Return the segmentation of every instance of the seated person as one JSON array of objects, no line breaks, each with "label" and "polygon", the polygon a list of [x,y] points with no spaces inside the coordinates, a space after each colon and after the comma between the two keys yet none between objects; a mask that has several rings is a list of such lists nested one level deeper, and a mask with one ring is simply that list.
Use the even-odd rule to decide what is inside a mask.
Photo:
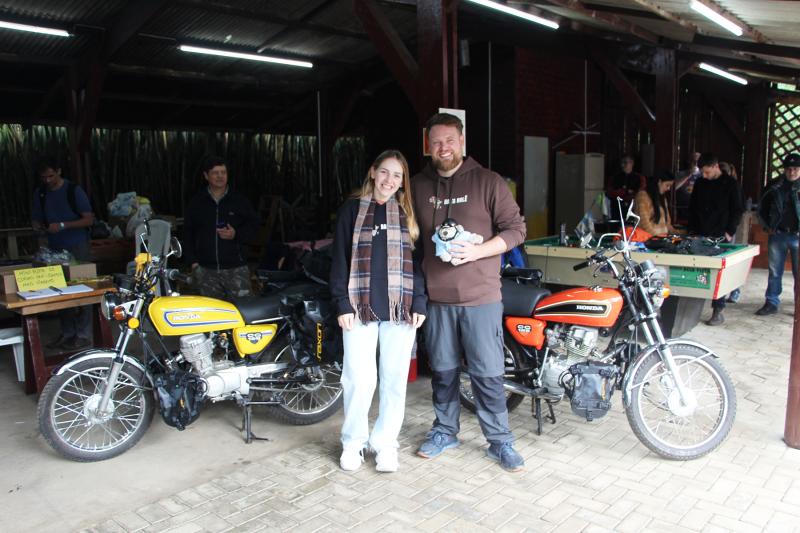
[{"label": "seated person", "polygon": [[618,197],[622,199],[626,210],[629,203],[638,192],[645,189],[646,182],[646,178],[642,175],[633,171],[634,161],[631,156],[625,154],[620,161],[621,169],[611,180],[607,189],[607,195],[612,202],[612,205],[616,205],[615,199]]},{"label": "seated person", "polygon": [[646,189],[638,192],[634,199],[634,212],[641,217],[639,228],[653,235],[661,235],[683,233],[672,226],[668,203],[667,194],[671,189],[675,181],[674,176],[668,172],[663,172],[659,176],[647,178]]}]

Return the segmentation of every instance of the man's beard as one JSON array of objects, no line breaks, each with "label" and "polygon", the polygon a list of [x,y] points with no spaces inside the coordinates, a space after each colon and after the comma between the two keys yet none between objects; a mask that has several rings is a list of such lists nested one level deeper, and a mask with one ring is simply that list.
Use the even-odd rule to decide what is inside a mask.
[{"label": "man's beard", "polygon": [[448,161],[432,158],[432,162],[435,169],[439,171],[445,172],[449,172],[457,167],[463,162],[463,158],[461,154],[453,154],[452,159]]}]

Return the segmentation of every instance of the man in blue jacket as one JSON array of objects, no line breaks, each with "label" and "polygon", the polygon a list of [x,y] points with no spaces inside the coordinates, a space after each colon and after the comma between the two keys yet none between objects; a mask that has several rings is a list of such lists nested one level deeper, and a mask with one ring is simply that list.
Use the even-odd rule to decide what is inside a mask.
[{"label": "man in blue jacket", "polygon": [[204,163],[202,171],[208,186],[199,191],[190,201],[184,213],[184,256],[192,268],[192,276],[202,295],[224,299],[247,296],[251,294],[250,275],[243,246],[251,241],[258,229],[259,222],[258,217],[247,197],[229,188],[226,162],[220,157],[208,157]]},{"label": "man in blue jacket", "polygon": [[782,280],[787,252],[790,256],[795,285],[798,281],[798,236],[800,213],[800,153],[791,153],[783,159],[784,174],[766,184],[759,203],[758,216],[763,228],[769,232],[768,245],[768,255],[769,273],[764,305],[755,314],[762,316],[778,313],[779,297],[782,291]]}]

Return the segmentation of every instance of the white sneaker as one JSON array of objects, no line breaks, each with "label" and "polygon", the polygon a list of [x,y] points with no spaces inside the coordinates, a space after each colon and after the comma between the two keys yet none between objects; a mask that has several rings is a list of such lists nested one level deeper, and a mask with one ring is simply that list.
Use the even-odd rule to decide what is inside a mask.
[{"label": "white sneaker", "polygon": [[340,457],[340,468],[346,471],[354,471],[359,469],[364,460],[363,455],[363,449],[344,449]]},{"label": "white sneaker", "polygon": [[378,451],[376,458],[376,470],[379,472],[396,472],[398,469],[398,456],[397,449],[393,448],[386,448]]}]

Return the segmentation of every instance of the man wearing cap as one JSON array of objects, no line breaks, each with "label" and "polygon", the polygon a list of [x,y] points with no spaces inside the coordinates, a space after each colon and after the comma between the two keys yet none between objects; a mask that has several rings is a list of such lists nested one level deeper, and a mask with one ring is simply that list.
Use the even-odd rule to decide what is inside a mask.
[{"label": "man wearing cap", "polygon": [[800,167],[800,154],[793,153],[786,156],[783,161],[784,173],[767,184],[762,194],[758,209],[758,216],[763,228],[769,232],[768,251],[769,273],[764,305],[755,314],[762,316],[778,313],[779,297],[782,291],[782,280],[786,255],[790,253],[794,282],[798,283],[798,235],[800,215]]},{"label": "man wearing cap", "polygon": [[[711,153],[703,153],[697,162],[702,175],[696,182],[690,199],[688,233],[713,238],[720,238],[727,242],[731,242],[741,219],[743,212],[740,189],[736,180],[721,170],[718,157]],[[713,314],[705,324],[716,327],[724,322],[725,295],[712,301]]]}]

